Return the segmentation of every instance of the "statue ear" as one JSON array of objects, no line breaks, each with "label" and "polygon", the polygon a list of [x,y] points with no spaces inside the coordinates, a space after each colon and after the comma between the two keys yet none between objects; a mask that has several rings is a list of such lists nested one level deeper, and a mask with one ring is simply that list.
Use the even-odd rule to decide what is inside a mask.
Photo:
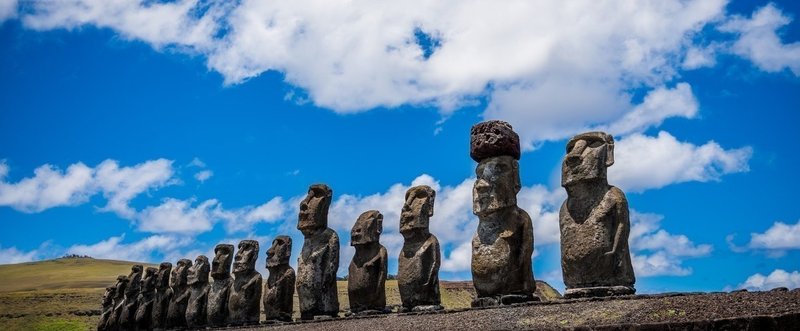
[{"label": "statue ear", "polygon": [[383,215],[379,213],[376,220],[377,224],[377,233],[380,234],[382,233],[383,226],[382,225],[383,219]]},{"label": "statue ear", "polygon": [[434,190],[430,190],[429,200],[429,204],[428,217],[432,217],[434,213],[434,205],[435,201],[436,193]]},{"label": "statue ear", "polygon": [[607,135],[606,144],[606,160],[605,164],[607,168],[613,165],[615,160],[614,159],[614,141],[612,136],[611,135]]}]

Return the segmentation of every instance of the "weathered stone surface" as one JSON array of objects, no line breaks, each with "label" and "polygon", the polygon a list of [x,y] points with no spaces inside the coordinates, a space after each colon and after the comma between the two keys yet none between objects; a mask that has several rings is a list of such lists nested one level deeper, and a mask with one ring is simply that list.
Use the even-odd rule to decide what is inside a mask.
[{"label": "weathered stone surface", "polygon": [[470,145],[470,155],[477,163],[487,158],[504,155],[513,157],[514,159],[519,160],[521,156],[519,138],[516,132],[514,132],[510,124],[506,122],[497,120],[492,120],[479,123],[475,125],[471,128]]},{"label": "weathered stone surface", "polygon": [[187,284],[189,287],[189,298],[186,311],[186,316],[187,326],[191,328],[197,328],[207,325],[207,304],[209,289],[209,277],[210,265],[207,257],[203,255],[199,255],[195,260],[195,262],[189,270],[187,274]]},{"label": "weathered stone surface", "polygon": [[567,200],[562,204],[559,216],[561,237],[562,269],[564,282],[566,286],[565,298],[570,298],[590,296],[625,295],[634,293],[635,278],[629,251],[628,240],[630,229],[629,213],[627,199],[621,190],[607,183],[607,168],[614,163],[614,141],[612,136],[602,132],[587,132],[574,137],[567,143],[567,153],[562,164],[562,185],[568,193]]},{"label": "weathered stone surface", "polygon": [[441,263],[440,245],[437,238],[429,232],[429,221],[434,212],[435,191],[428,186],[423,185],[410,188],[406,193],[399,226],[404,239],[403,247],[398,259],[398,271],[397,280],[402,303],[405,310],[411,310],[419,306],[429,306],[442,309],[440,295],[438,274]]},{"label": "weathered stone surface", "polygon": [[162,329],[165,327],[165,323],[171,299],[172,291],[170,287],[170,276],[172,269],[172,264],[168,262],[162,262],[159,266],[156,282],[156,290],[152,313],[152,325],[154,329]]},{"label": "weathered stone surface", "polygon": [[171,291],[170,302],[165,323],[166,329],[186,327],[186,319],[185,317],[190,293],[187,283],[187,274],[192,265],[192,261],[188,259],[180,259],[176,264],[171,273],[170,284]]},{"label": "weathered stone surface", "polygon": [[228,316],[228,300],[230,293],[230,288],[233,281],[230,274],[231,266],[234,254],[234,246],[230,244],[218,244],[215,248],[215,256],[212,263],[210,276],[214,279],[209,289],[207,305],[207,322],[209,326],[222,326],[226,325]]},{"label": "weathered stone surface", "polygon": [[239,325],[258,324],[260,316],[260,306],[262,287],[262,275],[255,270],[255,265],[259,252],[259,243],[254,240],[242,240],[238,245],[238,250],[235,256],[233,264],[233,269],[234,279],[230,290],[228,302],[228,323],[234,325]]},{"label": "weathered stone surface", "polygon": [[[477,232],[472,241],[472,274],[477,297],[473,302],[473,306],[491,306],[501,304],[509,304],[537,300],[534,295],[535,287],[531,261],[533,250],[533,229],[532,222],[528,214],[517,206],[516,196],[521,188],[518,159],[519,140],[505,137],[518,137],[505,122],[490,121],[474,125],[471,141],[487,141],[482,146],[486,149],[492,149],[486,146],[497,146],[492,153],[483,158],[475,158],[480,161],[475,171],[477,178],[473,188],[473,212],[479,219]],[[517,144],[513,148],[507,144]],[[487,135],[494,138],[481,138]]]},{"label": "weathered stone surface", "polygon": [[264,287],[263,302],[263,307],[266,320],[291,321],[293,312],[293,299],[295,288],[296,275],[294,270],[289,264],[292,247],[292,240],[290,236],[278,236],[273,240],[272,245],[267,252],[266,267],[270,273]]},{"label": "weathered stone surface", "polygon": [[129,282],[128,277],[124,275],[119,275],[117,278],[117,282],[115,285],[115,295],[113,301],[113,310],[106,324],[106,330],[114,331],[120,329],[118,324],[120,316],[124,307],[124,298],[125,292]]},{"label": "weathered stone surface", "polygon": [[378,210],[371,210],[361,214],[358,218],[351,231],[351,246],[355,246],[355,254],[349,266],[348,283],[348,294],[351,313],[358,313],[366,311],[386,311],[385,281],[387,276],[388,260],[386,248],[379,243],[380,236],[382,229],[383,216]]},{"label": "weathered stone surface", "polygon": [[147,267],[144,272],[141,282],[141,287],[137,302],[137,309],[135,315],[136,330],[148,330],[153,329],[153,324],[152,315],[154,306],[157,275],[158,269],[151,267]]},{"label": "weathered stone surface", "polygon": [[129,281],[128,285],[125,291],[125,298],[123,307],[118,322],[120,330],[134,330],[136,326],[135,321],[135,316],[138,305],[138,298],[141,287],[141,282],[143,269],[143,265],[133,265],[131,268],[131,272],[128,277]]},{"label": "weathered stone surface", "polygon": [[116,294],[116,287],[112,286],[107,287],[103,296],[101,310],[101,314],[97,326],[97,331],[103,331],[107,330],[107,324],[113,312],[114,308],[113,300]]},{"label": "weathered stone surface", "polygon": [[301,316],[302,320],[310,320],[319,315],[338,316],[339,306],[337,291],[336,275],[339,264],[339,238],[335,231],[327,227],[327,216],[332,197],[332,190],[325,184],[310,185],[307,195],[300,205],[300,209],[297,228],[301,231],[304,237],[304,244],[298,259],[297,288]]}]

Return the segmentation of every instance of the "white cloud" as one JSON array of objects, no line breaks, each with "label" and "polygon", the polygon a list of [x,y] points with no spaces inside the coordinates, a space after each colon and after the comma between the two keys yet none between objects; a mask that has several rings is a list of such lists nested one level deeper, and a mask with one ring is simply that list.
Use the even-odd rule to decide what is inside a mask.
[{"label": "white cloud", "polygon": [[216,199],[207,200],[193,208],[191,200],[187,201],[170,198],[166,198],[160,205],[148,207],[141,211],[137,216],[138,229],[142,231],[160,233],[200,233],[208,231],[212,229],[214,220],[213,215],[214,209],[220,205]]},{"label": "white cloud", "polygon": [[141,163],[132,167],[124,167],[120,168],[117,161],[111,160],[104,161],[95,168],[95,184],[101,191],[108,201],[103,210],[112,211],[125,218],[132,218],[136,212],[127,205],[133,198],[150,189],[156,189],[176,182],[171,180],[173,175],[172,161],[164,159],[158,159]]},{"label": "white cloud", "polygon": [[192,238],[184,236],[156,235],[150,236],[135,242],[128,243],[124,243],[125,234],[113,237],[93,244],[85,245],[74,245],[66,250],[67,254],[87,255],[96,258],[142,262],[148,262],[153,261],[153,255],[164,257],[165,260],[174,261],[180,258],[187,257],[193,258],[194,255],[188,255],[179,251],[187,248],[194,242]]},{"label": "white cloud", "polygon": [[685,276],[692,273],[692,269],[681,265],[684,259],[708,256],[714,248],[709,244],[696,244],[684,235],[674,235],[661,228],[662,215],[647,213],[642,213],[632,210],[630,214],[631,220],[631,229],[629,241],[632,254],[632,261],[636,277],[665,276]]},{"label": "white cloud", "polygon": [[754,12],[750,18],[735,16],[719,27],[721,31],[739,34],[731,49],[733,53],[751,60],[758,68],[767,72],[777,72],[787,69],[791,70],[796,76],[800,76],[800,42],[794,42],[790,44],[784,44],[777,33],[777,30],[791,23],[791,18],[785,15],[775,5],[770,3]]},{"label": "white cloud", "polygon": [[213,171],[209,170],[203,170],[198,172],[194,174],[194,176],[196,180],[200,181],[201,183],[213,176]]},{"label": "white cloud", "polygon": [[14,18],[17,16],[18,0],[0,0],[0,23],[3,23],[5,20]]},{"label": "white cloud", "polygon": [[698,103],[693,94],[690,85],[686,83],[679,83],[673,88],[660,87],[649,92],[645,97],[643,103],[638,105],[623,116],[607,126],[596,128],[602,131],[605,131],[613,135],[623,135],[636,132],[641,132],[650,127],[658,127],[666,119],[672,117],[694,118],[698,110]]},{"label": "white cloud", "polygon": [[752,248],[759,249],[785,250],[794,249],[800,249],[800,220],[796,224],[787,224],[780,222],[776,222],[767,230],[763,233],[751,233],[751,240],[748,246]]},{"label": "white cloud", "polygon": [[615,149],[615,164],[608,169],[609,182],[613,185],[620,186],[625,192],[639,192],[649,189],[660,188],[671,184],[692,181],[718,181],[722,175],[749,171],[748,163],[753,150],[749,147],[725,150],[715,142],[711,141],[699,146],[686,142],[681,142],[667,132],[661,130],[656,137],[651,137],[640,134],[633,134],[617,141]]},{"label": "white cloud", "polygon": [[0,245],[0,264],[13,264],[18,263],[29,262],[37,260],[42,258],[40,252],[35,249],[27,252],[19,250],[15,247],[4,248]]},{"label": "white cloud", "polygon": [[752,275],[746,279],[744,283],[739,284],[737,288],[742,288],[750,290],[760,291],[769,290],[778,287],[786,287],[791,289],[800,287],[800,272],[796,271],[792,271],[791,273],[781,269],[775,269],[773,272],[766,276],[759,273]]},{"label": "white cloud", "polygon": [[688,49],[681,65],[682,68],[686,70],[690,70],[708,67],[713,67],[716,63],[716,53],[718,52],[717,45],[712,45],[705,47],[699,47],[693,46]]},{"label": "white cloud", "polygon": [[191,167],[205,168],[206,166],[206,165],[203,161],[196,157],[194,157],[190,162],[188,165]]}]

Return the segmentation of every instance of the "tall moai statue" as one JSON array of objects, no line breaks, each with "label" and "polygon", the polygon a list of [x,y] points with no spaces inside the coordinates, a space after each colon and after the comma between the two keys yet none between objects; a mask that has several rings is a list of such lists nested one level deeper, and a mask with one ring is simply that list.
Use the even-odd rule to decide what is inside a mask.
[{"label": "tall moai statue", "polygon": [[172,291],[170,287],[170,276],[172,269],[172,264],[168,262],[162,262],[159,267],[156,279],[156,290],[152,313],[152,327],[156,330],[161,330],[165,328],[165,323],[171,299]]},{"label": "tall moai statue", "polygon": [[434,213],[435,191],[428,186],[423,185],[410,188],[405,195],[405,202],[401,212],[399,227],[404,240],[403,247],[398,259],[398,269],[397,280],[403,308],[404,311],[418,310],[437,310],[444,309],[441,305],[438,271],[441,265],[441,258],[440,245],[437,238],[429,232],[429,222]]},{"label": "tall moai statue", "polygon": [[521,188],[518,161],[520,157],[519,137],[508,123],[501,121],[486,121],[472,126],[471,137],[470,155],[478,164],[476,171],[477,178],[473,188],[473,213],[478,216],[479,222],[477,231],[472,241],[472,275],[477,297],[472,303],[473,307],[507,304],[539,300],[534,295],[536,285],[534,280],[532,267],[533,239],[533,228],[530,216],[518,206],[516,196]]},{"label": "tall moai statue", "polygon": [[328,210],[332,199],[332,191],[326,184],[315,184],[310,186],[307,195],[301,203],[297,228],[301,231],[304,237],[304,243],[298,260],[297,287],[301,319],[306,320],[312,319],[316,316],[328,316],[337,317],[339,310],[336,276],[339,265],[339,238],[335,231],[327,227]]},{"label": "tall moai statue", "polygon": [[607,179],[607,168],[614,164],[614,141],[612,136],[602,132],[590,132],[577,135],[568,141],[566,150],[567,154],[562,162],[562,186],[566,189],[568,197],[561,207],[559,216],[561,239],[561,261],[564,282],[566,286],[565,298],[572,298],[594,296],[626,295],[635,293],[634,285],[635,279],[630,257],[628,241],[630,227],[628,203],[624,194],[619,188],[609,185]]},{"label": "tall moai statue", "polygon": [[135,315],[135,330],[149,330],[153,329],[152,316],[154,305],[158,269],[151,267],[147,267],[141,280],[141,287],[137,302],[137,309]]},{"label": "tall moai statue", "polygon": [[266,320],[291,321],[293,312],[293,298],[295,290],[295,285],[296,275],[294,270],[289,264],[292,247],[292,241],[291,237],[282,235],[276,237],[273,241],[271,246],[267,252],[266,267],[270,273],[264,287],[263,300],[263,307]]},{"label": "tall moai statue", "polygon": [[256,271],[255,266],[259,253],[259,245],[258,241],[252,240],[241,240],[238,245],[238,250],[235,256],[233,264],[233,269],[234,279],[230,290],[228,302],[228,323],[234,325],[250,325],[259,323],[260,315],[260,306],[262,290],[262,277],[260,273]]},{"label": "tall moai statue", "polygon": [[135,330],[136,326],[135,321],[135,316],[138,305],[138,298],[141,288],[141,282],[143,269],[143,265],[133,265],[131,268],[131,272],[128,277],[129,281],[128,285],[125,291],[125,299],[123,308],[119,318],[119,330]]},{"label": "tall moai statue", "polygon": [[209,279],[210,265],[207,257],[203,255],[199,255],[195,260],[195,262],[189,270],[187,274],[187,284],[189,287],[189,298],[186,311],[186,320],[188,328],[198,328],[207,325],[207,304],[209,289]]},{"label": "tall moai statue", "polygon": [[234,254],[234,246],[230,244],[219,244],[214,248],[215,256],[212,261],[210,276],[214,279],[209,290],[207,305],[207,318],[208,326],[215,327],[225,326],[227,324],[228,312],[228,300],[231,286],[233,281],[230,274],[232,261]]},{"label": "tall moai statue", "polygon": [[97,331],[107,331],[107,324],[110,318],[113,313],[114,307],[114,298],[116,294],[116,286],[106,287],[102,300],[101,313],[97,326]]},{"label": "tall moai statue", "polygon": [[387,277],[388,261],[386,248],[379,241],[382,230],[383,216],[378,210],[371,210],[363,213],[359,216],[351,231],[351,246],[355,246],[355,254],[349,266],[348,283],[348,294],[351,313],[382,313],[387,312],[386,307],[385,282]]},{"label": "tall moai statue", "polygon": [[182,328],[187,326],[185,317],[190,293],[187,283],[188,270],[192,265],[192,261],[188,259],[180,259],[177,263],[171,274],[170,283],[171,292],[170,301],[165,322],[165,328],[169,329],[178,328]]},{"label": "tall moai statue", "polygon": [[115,285],[115,295],[113,301],[113,309],[107,321],[105,329],[109,331],[114,331],[119,330],[119,326],[118,322],[125,304],[124,300],[125,294],[129,281],[127,276],[123,275],[119,275],[117,278],[117,281]]}]

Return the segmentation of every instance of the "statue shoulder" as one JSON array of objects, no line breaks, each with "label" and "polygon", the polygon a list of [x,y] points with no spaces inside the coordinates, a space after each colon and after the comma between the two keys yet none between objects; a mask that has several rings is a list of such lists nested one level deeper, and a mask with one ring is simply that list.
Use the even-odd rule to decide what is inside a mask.
[{"label": "statue shoulder", "polygon": [[614,201],[616,203],[622,203],[626,205],[628,204],[627,199],[623,191],[617,187],[615,186],[610,186],[610,188],[606,195],[606,199],[610,199]]}]

